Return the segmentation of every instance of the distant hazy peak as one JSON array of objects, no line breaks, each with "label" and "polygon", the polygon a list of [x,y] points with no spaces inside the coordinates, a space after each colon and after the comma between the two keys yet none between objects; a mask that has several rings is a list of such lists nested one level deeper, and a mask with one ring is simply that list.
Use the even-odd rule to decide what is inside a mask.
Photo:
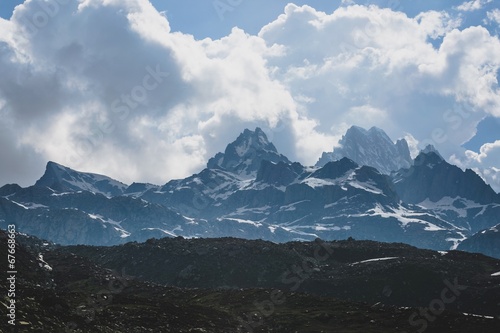
[{"label": "distant hazy peak", "polygon": [[346,133],[339,142],[339,147],[334,148],[333,152],[325,152],[316,164],[316,166],[322,166],[331,161],[341,160],[345,156],[360,165],[365,165],[373,167],[377,169],[382,173],[387,174],[402,168],[407,168],[411,166],[413,162],[410,155],[408,144],[405,139],[399,139],[395,144],[390,138],[382,129],[376,127],[372,127],[368,130],[358,126],[353,126],[348,129]]}]

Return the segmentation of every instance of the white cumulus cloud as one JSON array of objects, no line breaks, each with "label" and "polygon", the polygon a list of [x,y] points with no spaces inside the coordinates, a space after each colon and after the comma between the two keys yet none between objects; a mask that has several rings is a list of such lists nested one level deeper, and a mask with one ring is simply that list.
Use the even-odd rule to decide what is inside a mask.
[{"label": "white cumulus cloud", "polygon": [[[460,19],[451,13],[431,11],[410,17],[401,12],[364,5],[343,6],[328,14],[307,6],[287,5],[281,15],[253,35],[235,27],[225,38],[196,40],[192,35],[171,31],[168,19],[145,0],[62,0],[47,13],[41,0],[30,0],[17,7],[11,20],[0,19],[0,138],[0,154],[12,163],[0,163],[0,183],[16,182],[29,186],[41,173],[45,161],[52,160],[77,169],[106,174],[125,182],[140,181],[161,183],[200,171],[210,157],[221,150],[245,128],[262,127],[282,153],[305,164],[314,164],[323,151],[331,150],[350,125],[379,126],[395,138],[412,135],[411,147],[432,143],[445,156],[466,156],[460,145],[474,136],[477,123],[488,114],[500,117],[500,98],[497,76],[500,65],[500,41],[481,26],[460,30]],[[492,170],[494,161],[486,158],[476,162],[479,169]]]},{"label": "white cumulus cloud", "polygon": [[500,9],[497,8],[487,12],[487,18],[489,22],[495,22],[496,24],[500,24]]},{"label": "white cumulus cloud", "polygon": [[479,152],[475,152],[470,150],[466,150],[464,156],[460,156],[452,155],[451,161],[463,168],[468,168],[472,169],[477,173],[489,184],[490,184],[495,191],[500,192],[500,140],[496,140],[495,142],[482,144]]},{"label": "white cumulus cloud", "polygon": [[485,4],[492,2],[494,0],[473,0],[471,1],[467,1],[456,7],[457,10],[462,11],[474,11],[479,10],[483,8]]}]

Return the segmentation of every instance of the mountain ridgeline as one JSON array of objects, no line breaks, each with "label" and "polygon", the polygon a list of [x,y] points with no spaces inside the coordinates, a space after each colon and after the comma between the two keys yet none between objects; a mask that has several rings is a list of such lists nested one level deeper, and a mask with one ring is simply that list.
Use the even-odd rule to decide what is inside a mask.
[{"label": "mountain ridgeline", "polygon": [[495,241],[481,242],[481,238],[495,239],[500,221],[500,196],[472,170],[463,170],[445,161],[434,148],[428,147],[412,161],[406,140],[392,141],[382,129],[351,127],[331,153],[325,153],[315,167],[304,166],[280,154],[261,129],[245,130],[226,149],[209,160],[205,169],[184,179],[172,180],[163,185],[136,183],[129,186],[105,176],[80,172],[52,162],[48,162],[45,174],[32,186],[25,188],[12,184],[0,187],[0,228],[15,223],[19,231],[62,244],[113,245],[164,237],[233,237],[281,242],[316,239],[333,240],[352,238],[388,242],[403,242],[414,246],[436,250],[465,249],[500,257]]}]

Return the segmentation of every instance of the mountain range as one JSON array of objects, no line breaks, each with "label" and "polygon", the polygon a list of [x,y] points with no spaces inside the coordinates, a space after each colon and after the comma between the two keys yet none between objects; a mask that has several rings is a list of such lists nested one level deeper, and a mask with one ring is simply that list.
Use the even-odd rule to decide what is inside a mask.
[{"label": "mountain range", "polygon": [[163,185],[134,183],[129,186],[105,176],[77,171],[53,162],[48,163],[44,174],[33,186],[22,188],[14,183],[0,187],[0,227],[5,229],[8,224],[16,224],[19,231],[62,244],[112,245],[163,237],[234,237],[282,242],[297,240],[339,240],[348,238],[405,243],[419,247],[437,250],[464,249],[499,257],[497,232],[500,221],[500,196],[472,170],[463,170],[446,162],[432,146],[421,151],[415,159],[411,159],[407,142],[403,139],[393,142],[383,130],[374,127],[368,130],[353,126],[346,133],[332,153],[325,153],[315,166],[304,166],[280,154],[261,129],[245,130],[221,153],[216,154],[202,171],[184,179],[172,180]]}]

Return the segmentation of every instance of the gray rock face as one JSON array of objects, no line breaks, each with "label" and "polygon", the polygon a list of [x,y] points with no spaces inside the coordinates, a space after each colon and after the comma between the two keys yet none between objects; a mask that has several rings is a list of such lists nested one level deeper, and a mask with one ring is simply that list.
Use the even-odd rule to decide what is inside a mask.
[{"label": "gray rock face", "polygon": [[[257,174],[256,178],[256,182],[263,182],[268,184],[280,186],[284,186],[288,185],[294,181],[298,176],[297,170],[294,170],[294,165],[281,162],[275,163],[265,160],[263,160]],[[301,171],[302,166],[296,162],[295,168]]]},{"label": "gray rock face", "polygon": [[423,151],[415,158],[414,165],[408,169],[400,170],[392,176],[397,190],[403,201],[410,203],[419,203],[427,199],[436,202],[445,197],[455,198],[456,197],[464,198],[481,204],[500,203],[500,196],[473,171],[469,169],[463,171],[456,166],[450,164],[443,160],[439,153],[432,151],[425,152]]},{"label": "gray rock face", "polygon": [[374,167],[382,173],[387,174],[402,168],[407,168],[411,166],[412,162],[407,142],[404,138],[394,143],[392,141],[383,130],[375,127],[370,128],[368,131],[360,127],[352,126],[346,133],[339,142],[340,146],[332,151],[334,152],[324,153],[316,164],[316,166],[322,166],[331,161],[339,160],[346,157],[352,160],[358,164]]},{"label": "gray rock face", "polygon": [[457,167],[446,162],[436,150],[426,149],[415,158],[414,165],[408,169],[402,169],[392,175],[394,185],[398,194],[404,202],[417,205],[433,211],[451,224],[463,229],[463,239],[483,229],[492,227],[500,222],[500,196],[473,171],[469,169],[464,171]]}]

